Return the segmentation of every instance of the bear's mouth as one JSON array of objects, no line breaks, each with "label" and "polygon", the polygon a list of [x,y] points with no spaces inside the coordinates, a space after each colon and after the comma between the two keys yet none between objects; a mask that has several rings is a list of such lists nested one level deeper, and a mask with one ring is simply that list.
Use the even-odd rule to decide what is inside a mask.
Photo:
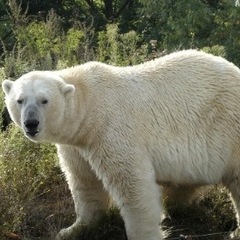
[{"label": "bear's mouth", "polygon": [[24,127],[23,127],[27,136],[30,137],[34,137],[38,135],[39,131],[39,122],[38,118],[36,118],[30,117],[32,118],[27,118],[24,122]]},{"label": "bear's mouth", "polygon": [[27,136],[34,137],[38,135],[39,133],[39,131],[28,131],[26,132]]}]

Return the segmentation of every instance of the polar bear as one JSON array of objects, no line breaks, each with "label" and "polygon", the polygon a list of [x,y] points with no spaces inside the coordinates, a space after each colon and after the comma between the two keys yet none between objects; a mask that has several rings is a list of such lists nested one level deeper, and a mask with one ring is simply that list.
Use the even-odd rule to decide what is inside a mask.
[{"label": "polar bear", "polygon": [[[37,142],[50,142],[56,144],[62,170],[65,174],[74,200],[76,213],[76,222],[68,228],[61,230],[56,239],[74,239],[78,232],[82,223],[89,223],[102,211],[108,207],[109,196],[114,200],[119,208],[124,221],[127,234],[129,240],[159,240],[164,238],[160,228],[162,212],[162,192],[159,185],[165,185],[169,187],[189,189],[190,193],[200,186],[215,184],[223,184],[230,191],[236,210],[238,222],[240,209],[240,69],[222,58],[194,50],[184,50],[136,66],[118,67],[96,62],[91,62],[59,71],[34,71],[26,74],[15,81],[6,80],[2,83],[6,104],[12,119],[23,131],[30,140]],[[240,236],[240,227],[235,230],[235,236]]]}]

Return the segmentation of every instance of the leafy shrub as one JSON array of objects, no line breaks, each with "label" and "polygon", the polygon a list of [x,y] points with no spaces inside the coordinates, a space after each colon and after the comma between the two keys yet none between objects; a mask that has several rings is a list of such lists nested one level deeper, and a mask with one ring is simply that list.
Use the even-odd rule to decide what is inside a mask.
[{"label": "leafy shrub", "polygon": [[57,61],[55,58],[61,51],[62,37],[62,30],[60,22],[61,20],[59,16],[52,10],[48,14],[45,21],[32,21],[28,24],[26,23],[22,25],[15,29],[16,39],[17,37],[17,43],[21,48],[25,48],[26,52],[25,61],[31,65],[31,61],[35,63],[35,68],[38,69],[50,69],[48,70],[54,69]]},{"label": "leafy shrub", "polygon": [[123,66],[129,65],[133,65],[144,61],[147,57],[148,50],[145,44],[141,45],[139,35],[134,31],[130,31],[126,33],[122,34],[119,33],[119,27],[115,24],[109,24],[106,30],[99,32],[98,37],[98,50],[97,52],[98,60],[104,62],[111,64]]},{"label": "leafy shrub", "polygon": [[[46,219],[42,219],[42,224],[39,220],[39,216],[42,212],[37,209],[37,205],[41,206],[41,201],[45,201],[45,197],[50,194],[55,195],[59,197],[62,193],[67,191],[66,185],[63,181],[62,176],[57,166],[57,161],[55,148],[46,144],[36,144],[31,142],[23,136],[19,129],[14,126],[10,126],[7,131],[0,134],[0,139],[1,143],[0,148],[0,217],[0,238],[8,232],[19,232],[28,235],[31,231],[31,227],[34,228],[34,233],[36,235],[41,225],[42,228],[44,221],[46,226]],[[55,189],[60,184],[62,189],[59,193],[59,188]],[[47,216],[54,212],[48,210]],[[59,231],[61,226],[57,226]],[[69,192],[65,195],[69,196]]]},{"label": "leafy shrub", "polygon": [[210,53],[217,56],[226,57],[226,50],[224,46],[216,45],[215,45],[211,47],[206,47],[202,48],[203,51],[207,53]]},{"label": "leafy shrub", "polygon": [[78,64],[87,62],[88,61],[95,60],[96,57],[93,49],[93,45],[95,33],[91,23],[88,27],[87,25],[78,21],[74,21],[73,27],[69,28],[66,33],[65,32],[62,41],[61,49],[61,53],[59,53],[59,57],[58,61],[60,61],[60,63],[65,62],[66,66],[70,66]]},{"label": "leafy shrub", "polygon": [[30,59],[32,60],[31,62],[26,60],[27,58],[28,60],[29,55],[26,47],[21,47],[17,42],[16,44],[11,51],[9,51],[5,49],[4,52],[4,71],[7,78],[15,78],[19,77],[24,73],[26,73],[36,68],[37,68],[37,64],[34,58]]}]

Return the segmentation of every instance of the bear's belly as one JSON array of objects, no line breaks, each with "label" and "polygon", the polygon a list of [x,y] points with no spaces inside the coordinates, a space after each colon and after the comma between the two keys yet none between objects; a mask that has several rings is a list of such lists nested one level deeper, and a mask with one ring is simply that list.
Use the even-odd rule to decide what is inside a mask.
[{"label": "bear's belly", "polygon": [[212,146],[211,147],[201,146],[199,144],[179,142],[172,142],[171,144],[154,147],[151,147],[150,153],[153,165],[155,170],[157,182],[168,183],[175,185],[201,185],[214,184],[221,183],[223,177],[227,170],[229,164],[231,153],[230,149],[225,147],[223,152],[218,150]]}]

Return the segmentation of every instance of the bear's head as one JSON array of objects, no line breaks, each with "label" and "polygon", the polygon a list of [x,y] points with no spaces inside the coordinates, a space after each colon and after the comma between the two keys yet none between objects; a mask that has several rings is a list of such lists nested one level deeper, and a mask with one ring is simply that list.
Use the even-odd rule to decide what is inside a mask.
[{"label": "bear's head", "polygon": [[5,96],[5,102],[12,119],[24,132],[29,139],[33,141],[55,141],[54,137],[59,134],[63,127],[65,118],[67,114],[66,110],[73,94],[75,90],[74,86],[65,82],[57,73],[48,71],[34,71],[24,75],[15,81],[5,80],[3,81],[2,86]]}]

